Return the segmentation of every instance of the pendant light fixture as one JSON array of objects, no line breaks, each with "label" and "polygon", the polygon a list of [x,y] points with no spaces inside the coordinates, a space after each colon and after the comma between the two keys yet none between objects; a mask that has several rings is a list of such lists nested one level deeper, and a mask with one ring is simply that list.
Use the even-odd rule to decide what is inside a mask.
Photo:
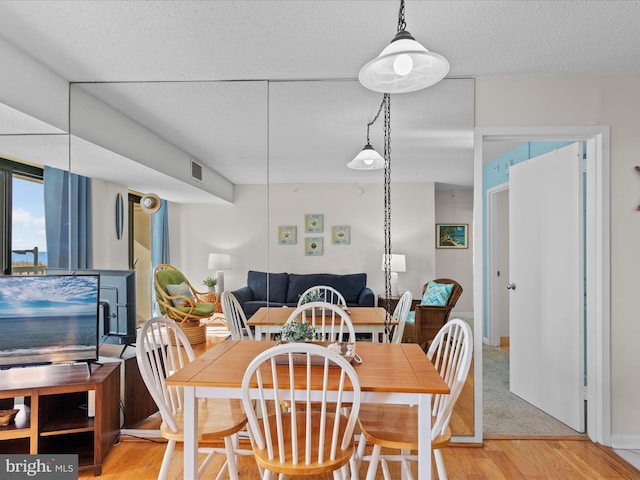
[{"label": "pendant light fixture", "polygon": [[383,100],[376,115],[367,125],[367,143],[354,159],[347,164],[347,167],[356,170],[377,170],[385,167],[385,160],[372,146],[370,142],[370,126],[375,123],[379,116],[385,103],[384,97]]},{"label": "pendant light fixture", "polygon": [[361,69],[358,77],[361,84],[371,90],[384,93],[405,93],[415,91],[432,86],[444,78],[449,71],[449,63],[443,56],[429,51],[412,36],[406,29],[406,24],[404,16],[404,0],[401,0],[400,4],[397,33],[389,45],[375,58],[364,65]]}]

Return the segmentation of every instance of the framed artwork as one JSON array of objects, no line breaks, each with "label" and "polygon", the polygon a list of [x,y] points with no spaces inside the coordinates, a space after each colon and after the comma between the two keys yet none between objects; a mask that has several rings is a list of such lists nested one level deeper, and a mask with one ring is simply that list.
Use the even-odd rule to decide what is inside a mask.
[{"label": "framed artwork", "polygon": [[323,237],[306,237],[305,240],[305,256],[319,256],[323,255]]},{"label": "framed artwork", "polygon": [[445,249],[464,249],[468,248],[468,224],[436,224],[436,248]]},{"label": "framed artwork", "polygon": [[323,233],[323,214],[306,214],[305,217],[305,233]]},{"label": "framed artwork", "polygon": [[332,226],[332,243],[339,245],[346,245],[350,244],[350,226],[344,225],[337,226]]},{"label": "framed artwork", "polygon": [[278,226],[278,243],[284,245],[293,245],[297,243],[297,226]]}]

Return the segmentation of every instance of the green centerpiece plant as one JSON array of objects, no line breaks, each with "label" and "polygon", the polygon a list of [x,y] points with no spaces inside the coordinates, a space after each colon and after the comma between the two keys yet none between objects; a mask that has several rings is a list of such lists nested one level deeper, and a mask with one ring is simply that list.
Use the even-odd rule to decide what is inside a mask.
[{"label": "green centerpiece plant", "polygon": [[288,342],[302,342],[306,340],[312,340],[316,338],[316,330],[313,326],[308,324],[305,322],[300,322],[296,320],[296,321],[285,323],[281,329],[281,339]]},{"label": "green centerpiece plant", "polygon": [[325,301],[324,297],[324,293],[319,290],[316,290],[309,292],[304,298],[302,303],[304,304],[308,303],[317,302],[321,302]]}]

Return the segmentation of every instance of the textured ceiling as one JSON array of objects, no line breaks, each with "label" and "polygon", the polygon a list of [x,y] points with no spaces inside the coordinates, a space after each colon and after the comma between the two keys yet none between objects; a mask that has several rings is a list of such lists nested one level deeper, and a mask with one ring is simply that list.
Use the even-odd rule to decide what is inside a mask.
[{"label": "textured ceiling", "polygon": [[[109,81],[356,78],[360,66],[380,52],[395,34],[399,1],[346,1],[325,0],[255,1],[4,1],[0,5],[0,31],[4,37],[22,47],[70,81]],[[640,29],[640,1],[546,1],[528,0],[494,1],[410,1],[406,3],[407,29],[428,48],[445,56],[451,63],[451,76],[512,75],[550,73],[626,73],[640,71],[640,52],[636,37]]]},{"label": "textured ceiling", "polygon": [[[399,1],[336,1],[332,0],[248,1],[10,1],[0,1],[0,35],[71,82],[111,82],[88,87],[93,93],[236,183],[254,183],[267,155],[278,169],[271,169],[271,181],[291,182],[312,171],[325,181],[366,181],[365,177],[342,168],[365,142],[366,123],[374,116],[381,98],[354,82],[360,67],[379,53],[395,34]],[[450,78],[473,78],[488,75],[640,73],[640,2],[632,1],[406,1],[407,30],[429,49],[445,56],[451,64]],[[470,186],[472,179],[473,86],[456,92],[444,85],[410,96],[392,97],[392,146],[395,181],[429,181]],[[372,141],[382,146],[372,126]],[[0,119],[0,126],[14,121]],[[291,80],[311,80],[295,84]]]}]

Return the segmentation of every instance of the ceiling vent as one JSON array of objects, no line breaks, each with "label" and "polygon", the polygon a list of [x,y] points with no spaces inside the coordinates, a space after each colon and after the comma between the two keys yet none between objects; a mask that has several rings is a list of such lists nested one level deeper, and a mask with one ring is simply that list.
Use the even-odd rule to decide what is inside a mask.
[{"label": "ceiling vent", "polygon": [[202,182],[202,166],[196,162],[192,159],[191,162],[191,178],[199,182]]}]

